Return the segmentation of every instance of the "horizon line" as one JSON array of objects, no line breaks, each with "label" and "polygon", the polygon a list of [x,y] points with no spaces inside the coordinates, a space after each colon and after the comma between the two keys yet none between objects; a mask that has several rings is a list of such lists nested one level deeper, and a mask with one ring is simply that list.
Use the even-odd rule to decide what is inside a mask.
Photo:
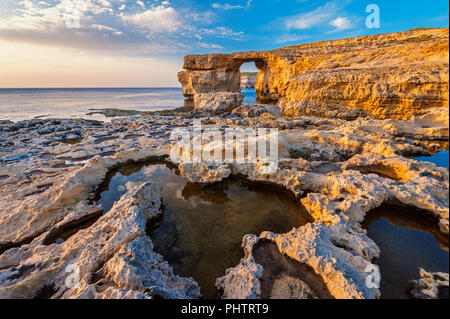
[{"label": "horizon line", "polygon": [[180,88],[181,90],[181,86],[148,86],[142,87],[138,86],[134,87],[130,86],[126,87],[104,87],[98,86],[100,87],[0,87],[0,90],[5,89],[153,89],[158,88],[156,89],[173,88]]}]

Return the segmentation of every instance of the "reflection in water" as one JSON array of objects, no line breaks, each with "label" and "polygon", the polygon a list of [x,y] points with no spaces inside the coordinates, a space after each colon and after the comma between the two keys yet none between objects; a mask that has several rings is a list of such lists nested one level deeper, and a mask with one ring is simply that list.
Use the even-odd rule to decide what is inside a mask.
[{"label": "reflection in water", "polygon": [[419,278],[418,268],[421,267],[428,271],[449,273],[448,237],[442,235],[434,221],[410,209],[394,207],[385,205],[369,213],[362,226],[368,230],[368,236],[374,240],[381,249],[381,256],[375,262],[380,268],[382,278],[380,290],[383,298],[393,299],[408,298],[407,291],[410,280]]},{"label": "reflection in water", "polygon": [[100,191],[98,200],[107,211],[131,186],[149,181],[154,181],[163,186],[164,219],[159,227],[150,234],[157,252],[161,253],[172,266],[176,274],[183,276],[192,276],[199,284],[205,298],[216,298],[215,279],[224,275],[226,269],[237,265],[243,256],[241,245],[243,235],[248,234],[259,234],[264,230],[283,233],[312,221],[306,211],[291,195],[272,186],[264,186],[240,180],[228,180],[212,186],[204,187],[190,183],[184,178],[177,175],[175,169],[164,164],[137,164],[122,168],[110,173]]},{"label": "reflection in water", "polygon": [[433,144],[439,144],[439,151],[431,156],[425,156],[417,157],[414,159],[421,161],[426,161],[431,162],[435,164],[439,167],[442,167],[449,168],[449,142],[447,141],[434,141]]}]

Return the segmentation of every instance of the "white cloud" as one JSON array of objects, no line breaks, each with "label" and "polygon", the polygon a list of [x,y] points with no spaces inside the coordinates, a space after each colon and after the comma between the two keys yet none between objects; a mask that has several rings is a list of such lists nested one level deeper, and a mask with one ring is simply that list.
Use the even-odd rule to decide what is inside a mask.
[{"label": "white cloud", "polygon": [[137,0],[137,4],[143,9],[146,9],[145,5],[142,1],[138,0]]},{"label": "white cloud", "polygon": [[131,15],[125,16],[127,15],[122,16],[122,20],[125,22],[146,30],[160,32],[167,31],[171,32],[177,30],[182,26],[181,19],[178,13],[175,9],[171,7],[158,6],[153,8],[137,14]]},{"label": "white cloud", "polygon": [[198,44],[200,47],[210,49],[222,49],[224,48],[220,45],[207,43],[202,43],[202,42]]},{"label": "white cloud", "polygon": [[48,30],[64,26],[66,19],[68,15],[76,14],[82,21],[88,13],[95,15],[107,12],[112,13],[111,5],[109,1],[105,0],[60,0],[53,6],[41,1],[36,3],[30,0],[25,0],[18,3],[15,14],[10,14],[0,20],[0,30]]},{"label": "white cloud", "polygon": [[98,3],[106,7],[111,7],[111,3],[107,0],[97,0]]},{"label": "white cloud", "polygon": [[[353,28],[353,26],[349,18],[344,16],[345,12],[343,9],[342,4],[335,1],[328,2],[324,5],[318,7],[311,11],[285,18],[284,23],[287,30],[302,30],[314,28],[323,28],[323,31],[329,33],[339,32]],[[330,26],[334,26],[334,29],[330,31]]]},{"label": "white cloud", "polygon": [[252,4],[253,0],[248,0],[246,4],[247,5],[232,5],[228,3],[214,3],[213,2],[212,7],[216,9],[229,10],[242,9],[246,9],[250,8],[251,4]]},{"label": "white cloud", "polygon": [[202,28],[204,29],[199,29],[198,32],[208,35],[209,35],[226,38],[241,39],[244,33],[242,31],[236,32],[231,29],[227,27],[215,27],[217,28],[210,29]]},{"label": "white cloud", "polygon": [[116,29],[108,26],[97,24],[93,24],[89,26],[92,28],[98,30],[117,31],[119,30]]},{"label": "white cloud", "polygon": [[345,30],[352,28],[352,24],[351,24],[350,20],[345,17],[339,17],[337,18],[331,22],[331,25],[335,27],[336,27],[336,29],[340,31]]}]

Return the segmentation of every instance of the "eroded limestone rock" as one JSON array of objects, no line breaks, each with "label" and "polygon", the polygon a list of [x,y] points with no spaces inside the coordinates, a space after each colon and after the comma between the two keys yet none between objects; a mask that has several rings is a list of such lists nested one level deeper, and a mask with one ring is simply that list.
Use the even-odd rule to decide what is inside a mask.
[{"label": "eroded limestone rock", "polygon": [[[130,189],[113,208],[90,227],[80,231],[61,243],[44,244],[46,233],[40,236],[27,245],[9,250],[0,256],[0,298],[32,298],[41,296],[42,291],[50,289],[52,298],[151,298],[155,297],[172,298],[198,298],[200,294],[198,286],[193,280],[175,276],[171,268],[153,249],[150,239],[146,235],[146,226],[161,216],[161,197],[156,186],[149,183]],[[79,275],[74,278],[67,278],[75,273]]]},{"label": "eroded limestone rock", "polygon": [[[449,280],[449,273],[435,273],[427,272],[423,269],[419,268],[420,278],[416,280],[411,280],[410,285],[410,289],[409,291],[414,299],[441,299],[448,298]],[[447,294],[445,297],[443,291],[445,289],[447,290]]]},{"label": "eroded limestone rock", "polygon": [[[303,202],[316,222],[286,234],[267,234],[245,237],[244,246],[248,252],[247,257],[217,283],[227,297],[253,298],[282,296],[289,297],[303,290],[305,297],[376,298],[380,293],[365,287],[364,267],[370,266],[379,250],[358,225],[369,211],[387,202],[419,209],[421,213],[433,216],[439,224],[443,233],[448,235],[448,169],[406,157],[430,155],[440,148],[439,143],[448,139],[448,125],[440,115],[445,109],[430,116],[412,117],[406,121],[365,118],[352,121],[307,117],[296,119],[281,116],[273,106],[243,105],[230,114],[214,115],[196,112],[169,116],[155,115],[116,119],[108,123],[79,120],[36,120],[14,123],[6,121],[0,123],[0,244],[0,290],[3,296],[70,298],[143,298],[159,296],[165,298],[198,298],[198,289],[192,281],[174,276],[169,267],[153,250],[145,232],[147,218],[136,201],[139,192],[126,195],[117,207],[101,217],[102,208],[95,203],[93,193],[109,171],[117,165],[168,155],[172,143],[169,139],[171,130],[178,127],[190,128],[194,119],[201,119],[203,128],[275,128],[279,130],[278,169],[272,174],[264,174],[263,163],[180,164],[180,174],[198,183],[214,183],[234,175],[243,176],[251,180],[275,184],[289,190]],[[264,240],[276,245],[272,255],[282,271],[270,281],[265,280],[269,267],[258,264],[250,247],[257,246],[256,253],[269,251],[260,244]],[[70,261],[83,266],[81,286],[76,289],[60,290],[66,277],[65,268]],[[301,279],[296,272],[283,273],[287,264],[296,265],[311,275]],[[323,281],[329,296],[321,288],[314,276]],[[67,137],[81,136],[67,144]],[[66,235],[66,230],[74,230],[76,234]],[[207,141],[201,147],[208,147]]]},{"label": "eroded limestone rock", "polygon": [[254,62],[259,71],[255,88],[259,99],[263,101],[277,101],[284,115],[294,117],[307,115],[331,118],[341,118],[350,120],[369,115],[379,118],[390,118],[407,119],[429,113],[431,116],[442,117],[433,110],[440,107],[448,109],[448,94],[449,90],[448,77],[448,28],[443,29],[419,29],[402,32],[306,44],[282,48],[270,51],[244,52],[229,54],[193,55],[185,57],[183,70],[178,76],[183,88],[184,95],[191,99],[197,94],[223,92],[240,93],[240,76],[239,67],[245,62]]},{"label": "eroded limestone rock", "polygon": [[230,112],[241,105],[244,98],[242,94],[238,93],[220,92],[218,93],[212,93],[194,94],[194,100],[195,110],[198,111],[208,112],[216,115],[221,114],[226,112]]}]

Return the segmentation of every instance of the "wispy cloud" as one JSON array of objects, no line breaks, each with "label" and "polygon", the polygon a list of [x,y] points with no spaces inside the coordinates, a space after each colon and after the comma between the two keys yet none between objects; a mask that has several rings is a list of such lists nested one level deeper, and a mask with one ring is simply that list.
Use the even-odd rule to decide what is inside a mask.
[{"label": "wispy cloud", "polygon": [[352,25],[349,19],[345,17],[339,17],[335,19],[330,23],[330,24],[335,27],[337,31],[341,31],[346,30],[352,28]]},{"label": "wispy cloud", "polygon": [[[34,0],[24,0],[17,2],[10,0],[1,0],[8,1],[8,6],[0,5],[0,39],[12,41],[100,51],[113,50],[117,52],[130,52],[127,54],[142,54],[166,52],[175,52],[197,47],[219,49],[216,39],[241,40],[243,35],[243,31],[236,31],[228,27],[217,25],[215,17],[215,13],[210,10],[205,11],[173,6],[169,1],[120,0],[54,0],[50,1]],[[79,19],[79,27],[74,29],[67,26],[67,17]]]},{"label": "wispy cloud", "polygon": [[275,43],[278,44],[283,44],[297,42],[308,39],[309,37],[305,35],[287,34],[283,34],[275,40]]},{"label": "wispy cloud", "polygon": [[234,5],[227,3],[214,3],[213,2],[212,7],[216,9],[228,10],[243,9],[247,9],[251,7],[253,0],[248,0],[246,4],[244,5],[240,5],[238,4]]},{"label": "wispy cloud", "polygon": [[29,0],[24,0],[17,3],[15,7],[9,12],[4,12],[0,21],[0,29],[21,30],[45,30],[52,28],[63,27],[68,17],[75,17],[81,20],[93,15],[98,15],[107,13],[112,14],[113,10],[109,1],[105,0],[77,0],[76,2],[72,0],[60,0],[53,3],[48,3],[43,1]]},{"label": "wispy cloud", "polygon": [[131,15],[124,15],[120,18],[126,23],[129,23],[139,28],[151,31],[163,32],[166,31],[171,32],[175,31],[180,28],[182,24],[180,16],[174,8],[162,6],[158,6],[153,8],[146,10],[142,12]]},{"label": "wispy cloud", "polygon": [[[345,12],[345,2],[329,2],[310,11],[291,16],[284,19],[284,26],[287,31],[300,30],[304,30],[318,28],[326,33],[336,33],[354,28],[354,26],[350,19]],[[333,26],[333,30],[329,28]]]},{"label": "wispy cloud", "polygon": [[286,18],[285,25],[288,30],[292,30],[309,29],[320,25],[332,19],[336,13],[337,9],[335,3],[329,2],[324,5],[317,8],[311,11]]},{"label": "wispy cloud", "polygon": [[223,46],[215,44],[204,43],[200,42],[199,45],[200,47],[210,49],[223,49]]}]

